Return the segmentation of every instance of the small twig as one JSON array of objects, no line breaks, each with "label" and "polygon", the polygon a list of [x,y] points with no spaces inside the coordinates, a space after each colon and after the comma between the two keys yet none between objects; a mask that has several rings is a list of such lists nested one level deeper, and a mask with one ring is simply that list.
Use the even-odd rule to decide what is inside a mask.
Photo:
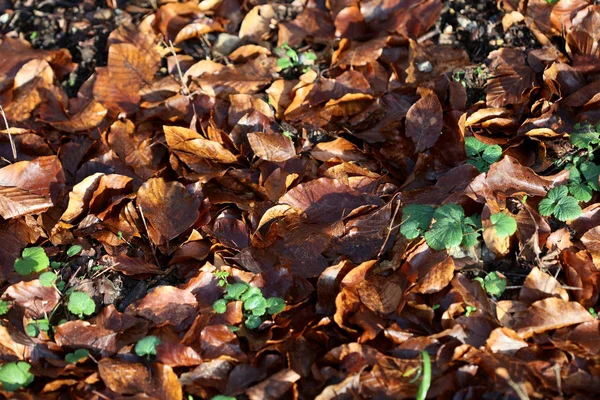
[{"label": "small twig", "polygon": [[553,368],[555,375],[558,393],[562,395],[562,384],[561,380],[560,367],[558,363],[557,363],[555,364],[554,364]]},{"label": "small twig", "polygon": [[[386,246],[390,236],[391,236],[391,233],[395,228],[393,224],[398,212],[400,208],[400,201],[398,201],[390,222],[385,240],[381,247],[377,257],[380,257],[382,253]],[[401,193],[399,191],[391,200],[389,200],[393,202],[396,197]]]},{"label": "small twig", "polygon": [[174,46],[171,40],[169,40],[169,45],[171,52],[174,57],[176,65],[184,91],[184,95],[189,95],[190,93],[189,89],[186,82],[185,82],[184,78],[178,59],[176,52],[175,54]]},{"label": "small twig", "polygon": [[10,143],[13,156],[14,160],[18,159],[17,158],[16,146],[12,137],[6,115],[1,105],[0,106],[0,113],[1,113],[4,120],[9,138]]},{"label": "small twig", "polygon": [[156,264],[160,269],[160,264],[157,257],[156,253],[156,249],[155,246],[150,237],[150,233],[144,215],[141,205],[138,205],[138,209],[139,209],[142,222],[146,230],[146,233],[151,246],[153,251],[153,256],[156,262]]}]

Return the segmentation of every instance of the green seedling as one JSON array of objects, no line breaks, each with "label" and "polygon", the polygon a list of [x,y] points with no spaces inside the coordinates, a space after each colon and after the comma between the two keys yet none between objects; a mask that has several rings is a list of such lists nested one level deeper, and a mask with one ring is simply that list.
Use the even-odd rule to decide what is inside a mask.
[{"label": "green seedling", "polygon": [[227,285],[227,279],[229,275],[227,271],[216,271],[215,270],[214,275],[218,280],[219,278],[219,286],[224,287]]},{"label": "green seedling", "polygon": [[473,306],[467,305],[465,308],[465,316],[468,317],[474,312],[478,309],[477,308]]},{"label": "green seedling", "polygon": [[34,375],[29,372],[31,365],[26,362],[9,362],[0,366],[0,381],[4,389],[11,392],[27,386],[32,383],[34,379]]},{"label": "green seedling", "polygon": [[0,300],[0,315],[5,315],[9,310],[10,302],[2,300]]},{"label": "green seedling", "polygon": [[[476,245],[479,238],[479,234],[482,230],[480,216],[476,215],[465,217],[463,208],[459,205],[451,204],[443,205],[436,209],[427,205],[413,204],[402,208],[403,221],[400,225],[400,233],[410,240],[423,235],[429,247],[435,250],[449,249],[456,246],[471,247]],[[500,237],[506,237],[512,235],[516,230],[516,221],[509,215],[502,213],[491,215],[491,221],[496,230],[496,234]]]},{"label": "green seedling", "polygon": [[425,400],[429,389],[431,384],[431,378],[432,372],[430,356],[425,350],[421,351],[421,355],[423,359],[423,374],[421,382],[419,386],[416,398],[418,400]]},{"label": "green seedling", "polygon": [[149,358],[156,355],[156,346],[161,344],[161,340],[155,336],[147,336],[137,342],[134,350],[137,355],[141,357],[145,357]]},{"label": "green seedling", "polygon": [[562,185],[549,190],[545,198],[540,201],[538,208],[539,211],[542,216],[548,216],[552,215],[560,221],[568,221],[577,218],[581,215],[582,210],[578,203],[578,201],[575,197],[568,195],[569,189],[565,186]]},{"label": "green seedling", "polygon": [[82,246],[78,245],[72,245],[67,251],[67,257],[70,258],[75,256],[79,254],[82,250]]},{"label": "green seedling", "polygon": [[15,271],[21,275],[25,276],[39,272],[49,267],[50,261],[43,248],[39,247],[32,247],[23,249],[21,258],[15,260],[14,267]]},{"label": "green seedling", "polygon": [[43,319],[40,319],[28,324],[25,328],[25,331],[29,337],[36,337],[39,335],[40,331],[47,332],[50,330],[50,325],[48,317]]},{"label": "green seedling", "polygon": [[52,272],[48,271],[41,274],[39,277],[40,284],[45,287],[49,287],[53,286],[58,277],[54,272]]},{"label": "green seedling", "polygon": [[79,362],[83,361],[89,357],[89,351],[85,349],[78,349],[74,351],[74,352],[66,354],[65,359],[66,362],[72,364],[76,364]]},{"label": "green seedling", "polygon": [[285,303],[283,299],[276,297],[272,297],[265,299],[259,288],[250,285],[242,282],[233,284],[225,283],[225,290],[223,298],[218,300],[212,305],[216,313],[221,314],[226,312],[228,303],[234,301],[242,301],[245,319],[245,326],[250,329],[254,329],[259,327],[263,321],[262,317],[268,314],[273,315],[281,312],[285,307]]},{"label": "green seedling", "polygon": [[590,161],[585,161],[587,162],[575,163],[569,167],[569,182],[568,186],[569,192],[576,200],[586,202],[590,201],[592,198],[593,191],[599,191],[600,189],[598,182],[600,175],[600,166]]},{"label": "green seedling", "polygon": [[477,277],[473,279],[480,283],[484,289],[488,294],[497,298],[503,294],[506,289],[507,283],[506,278],[494,271],[490,273],[484,278]]},{"label": "green seedling", "polygon": [[512,235],[516,232],[517,226],[516,220],[511,216],[507,214],[503,213],[498,213],[490,215],[490,221],[496,229],[495,235],[499,238],[503,238],[508,237]]},{"label": "green seedling", "polygon": [[95,304],[93,300],[86,293],[74,291],[69,295],[69,299],[67,307],[70,312],[76,315],[81,319],[85,316],[83,315],[89,316],[95,312]]},{"label": "green seedling", "polygon": [[294,68],[302,68],[302,72],[306,72],[313,65],[317,59],[317,56],[314,52],[310,51],[299,54],[286,43],[275,49],[275,54],[279,56],[277,63],[278,67],[281,71]]},{"label": "green seedling", "polygon": [[465,146],[467,157],[467,163],[468,163],[474,166],[481,172],[487,172],[492,164],[498,161],[502,155],[502,148],[498,145],[489,145],[484,143],[473,137],[467,137],[465,140]]},{"label": "green seedling", "polygon": [[598,319],[598,314],[594,309],[593,307],[590,307],[588,310],[593,317],[597,319]]},{"label": "green seedling", "polygon": [[211,398],[211,400],[236,400],[236,398],[232,396],[220,395],[216,395]]}]

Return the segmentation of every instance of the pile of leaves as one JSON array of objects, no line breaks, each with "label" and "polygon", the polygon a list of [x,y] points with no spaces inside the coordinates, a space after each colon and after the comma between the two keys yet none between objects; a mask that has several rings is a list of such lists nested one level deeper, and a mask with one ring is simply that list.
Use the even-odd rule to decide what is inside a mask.
[{"label": "pile of leaves", "polygon": [[105,399],[128,398],[184,399],[511,398],[597,398],[600,394],[600,325],[597,314],[600,285],[600,34],[600,6],[584,0],[498,1],[503,29],[527,29],[540,45],[535,48],[500,47],[489,53],[484,64],[472,64],[466,51],[441,42],[439,20],[445,5],[439,0],[412,1],[244,2],[237,0],[131,2],[119,13],[136,13],[109,34],[106,61],[70,98],[63,88],[77,66],[66,49],[35,49],[25,40],[10,34],[0,38],[0,101],[7,118],[0,121],[0,379],[2,396],[41,399]]}]

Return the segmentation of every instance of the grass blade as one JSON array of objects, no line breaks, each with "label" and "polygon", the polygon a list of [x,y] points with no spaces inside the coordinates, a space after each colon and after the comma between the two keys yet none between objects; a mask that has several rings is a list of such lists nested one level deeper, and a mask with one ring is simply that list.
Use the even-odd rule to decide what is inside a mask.
[{"label": "grass blade", "polygon": [[431,363],[429,354],[425,351],[420,351],[423,359],[423,374],[416,398],[418,400],[425,400],[431,383]]}]

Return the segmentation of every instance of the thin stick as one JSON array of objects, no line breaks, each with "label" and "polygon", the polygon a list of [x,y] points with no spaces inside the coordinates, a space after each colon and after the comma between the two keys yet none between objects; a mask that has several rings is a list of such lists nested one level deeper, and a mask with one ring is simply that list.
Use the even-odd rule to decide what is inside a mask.
[{"label": "thin stick", "polygon": [[4,120],[9,138],[10,143],[13,156],[13,157],[16,162],[17,156],[16,147],[10,131],[10,128],[7,119],[6,115],[1,105],[0,106],[0,113],[1,113]]},{"label": "thin stick", "polygon": [[174,57],[177,69],[180,77],[181,83],[184,89],[184,95],[189,95],[190,93],[189,89],[186,82],[185,82],[183,74],[176,54],[174,48],[174,46],[171,40],[169,40],[169,45],[171,52]]},{"label": "thin stick", "polygon": [[[391,232],[395,229],[393,224],[399,210],[400,206],[400,201],[398,201],[396,207],[394,211],[388,227],[388,231],[385,239],[383,245],[382,245],[378,254],[378,257],[380,257],[387,244],[388,241],[391,235]],[[397,197],[399,193],[394,196],[391,200],[393,202],[396,197]]]}]

